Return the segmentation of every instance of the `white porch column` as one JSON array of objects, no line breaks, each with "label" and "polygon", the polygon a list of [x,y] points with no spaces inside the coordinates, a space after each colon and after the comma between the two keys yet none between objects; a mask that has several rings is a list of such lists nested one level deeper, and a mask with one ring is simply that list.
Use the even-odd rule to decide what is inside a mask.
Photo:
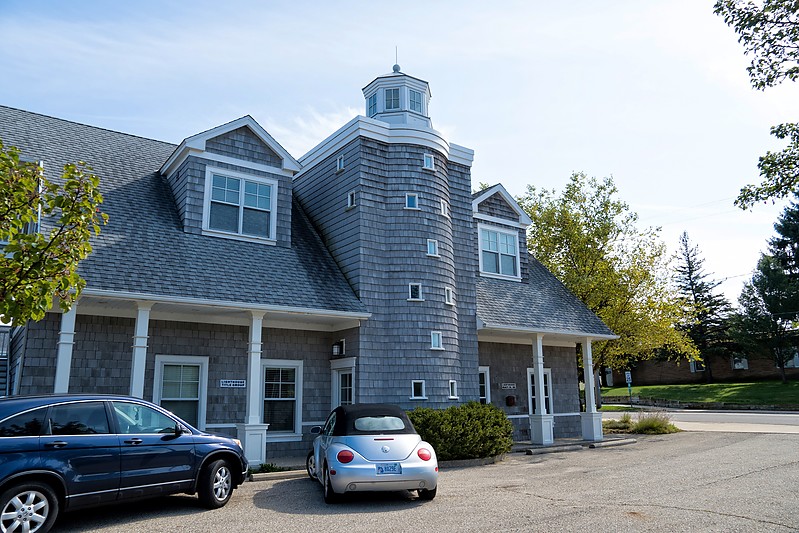
[{"label": "white porch column", "polygon": [[261,416],[262,393],[261,386],[261,371],[262,333],[264,312],[251,311],[250,336],[248,354],[247,401],[246,419],[244,424],[237,424],[238,437],[242,442],[246,457],[251,465],[258,465],[266,462],[266,434],[269,424],[262,423]]},{"label": "white porch column", "polygon": [[59,336],[54,384],[54,393],[66,393],[68,392],[75,332],[76,313],[77,303],[75,301],[68,312],[62,314],[61,324],[61,328]]},{"label": "white porch column", "polygon": [[145,370],[146,363],[148,334],[150,312],[153,305],[153,302],[139,302],[137,305],[137,313],[133,341],[130,386],[130,395],[139,398],[143,398],[144,394]]},{"label": "white porch column", "polygon": [[581,413],[582,433],[584,440],[595,441],[599,441],[603,440],[602,426],[602,415],[596,411],[595,390],[595,384],[592,357],[591,338],[585,338],[582,344],[585,393],[586,412]]},{"label": "white porch column", "polygon": [[533,366],[535,393],[535,414],[530,414],[531,439],[534,444],[545,445],[550,445],[554,443],[554,437],[553,428],[554,418],[553,413],[546,413],[546,402],[544,396],[544,373],[543,350],[543,334],[537,334],[533,342]]}]

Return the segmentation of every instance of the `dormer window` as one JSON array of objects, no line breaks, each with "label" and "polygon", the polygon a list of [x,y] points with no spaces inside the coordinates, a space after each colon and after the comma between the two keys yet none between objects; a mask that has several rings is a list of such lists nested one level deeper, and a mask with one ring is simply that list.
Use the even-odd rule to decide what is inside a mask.
[{"label": "dormer window", "polygon": [[418,91],[410,89],[409,92],[410,110],[415,112],[422,113],[422,94]]},{"label": "dormer window", "polygon": [[204,229],[213,233],[217,232],[261,240],[274,240],[275,209],[277,182],[262,178],[209,167],[206,171],[206,195],[204,223]]},{"label": "dormer window", "polygon": [[389,89],[385,89],[385,110],[400,110],[399,88],[391,88]]},{"label": "dormer window", "polygon": [[374,117],[377,113],[377,93],[370,95],[367,101],[367,112],[369,117]]},{"label": "dormer window", "polygon": [[518,235],[514,232],[506,232],[481,226],[479,234],[480,256],[480,271],[485,274],[519,279],[519,262]]}]

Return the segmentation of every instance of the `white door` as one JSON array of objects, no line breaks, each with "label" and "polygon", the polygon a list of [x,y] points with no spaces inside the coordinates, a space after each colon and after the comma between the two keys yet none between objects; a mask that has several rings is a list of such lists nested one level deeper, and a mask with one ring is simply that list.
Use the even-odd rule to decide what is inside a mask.
[{"label": "white door", "polygon": [[551,369],[547,368],[544,368],[543,377],[544,380],[543,387],[538,387],[535,381],[535,376],[534,369],[528,367],[527,371],[528,377],[528,400],[531,414],[536,414],[536,405],[535,398],[538,390],[543,389],[544,395],[544,400],[546,412],[540,414],[553,414],[553,406],[551,388]]}]

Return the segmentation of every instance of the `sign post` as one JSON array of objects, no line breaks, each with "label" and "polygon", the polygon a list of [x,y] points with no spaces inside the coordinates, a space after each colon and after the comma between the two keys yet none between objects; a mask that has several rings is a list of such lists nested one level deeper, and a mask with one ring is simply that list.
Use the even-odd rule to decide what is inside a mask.
[{"label": "sign post", "polygon": [[627,385],[628,389],[628,393],[630,401],[630,405],[632,405],[632,401],[631,386],[632,380],[631,371],[625,371],[625,378]]}]

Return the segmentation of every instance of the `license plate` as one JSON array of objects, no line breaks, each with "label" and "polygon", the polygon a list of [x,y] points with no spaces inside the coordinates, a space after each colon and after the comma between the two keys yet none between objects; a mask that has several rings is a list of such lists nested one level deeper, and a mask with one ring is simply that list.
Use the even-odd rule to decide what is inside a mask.
[{"label": "license plate", "polygon": [[376,465],[376,471],[377,475],[392,474],[401,474],[402,472],[400,463],[380,463]]}]

